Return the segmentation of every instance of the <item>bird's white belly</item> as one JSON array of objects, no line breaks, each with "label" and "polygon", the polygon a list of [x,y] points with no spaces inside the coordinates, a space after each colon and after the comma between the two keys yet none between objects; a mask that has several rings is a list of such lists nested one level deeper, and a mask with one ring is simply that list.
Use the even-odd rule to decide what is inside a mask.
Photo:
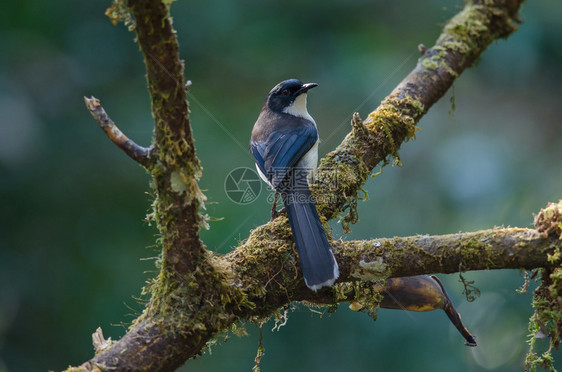
[{"label": "bird's white belly", "polygon": [[315,173],[317,168],[318,158],[318,139],[313,146],[301,159],[297,164],[297,168],[306,168],[309,172],[308,176],[308,180],[309,184],[312,183],[315,178]]}]

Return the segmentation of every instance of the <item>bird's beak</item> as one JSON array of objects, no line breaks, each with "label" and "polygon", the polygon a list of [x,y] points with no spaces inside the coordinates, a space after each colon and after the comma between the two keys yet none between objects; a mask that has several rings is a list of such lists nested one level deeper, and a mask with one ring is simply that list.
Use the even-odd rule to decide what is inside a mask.
[{"label": "bird's beak", "polygon": [[319,85],[316,83],[305,83],[307,84],[303,84],[303,86],[297,91],[297,95],[299,95],[303,93],[305,93],[310,89],[314,88],[315,87]]}]

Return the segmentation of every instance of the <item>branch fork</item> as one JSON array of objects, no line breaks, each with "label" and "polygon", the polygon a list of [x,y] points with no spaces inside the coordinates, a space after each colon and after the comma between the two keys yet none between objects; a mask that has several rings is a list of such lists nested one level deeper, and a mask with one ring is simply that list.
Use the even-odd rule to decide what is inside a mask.
[{"label": "branch fork", "polygon": [[[373,285],[371,280],[353,277],[354,273],[378,275],[379,268],[385,277],[418,275],[439,272],[457,272],[460,264],[467,270],[512,267],[548,267],[546,254],[562,244],[560,239],[530,229],[501,229],[438,237],[423,236],[354,242],[333,241],[334,249],[342,274],[336,286],[313,293],[305,287],[295,262],[289,230],[285,219],[279,218],[253,231],[246,242],[229,254],[221,256],[209,253],[199,240],[200,206],[194,187],[181,188],[181,194],[174,191],[179,172],[184,172],[180,178],[186,185],[196,184],[200,170],[189,122],[183,62],[179,58],[178,42],[170,21],[168,1],[146,0],[114,0],[120,4],[125,4],[136,20],[137,39],[144,56],[155,124],[155,134],[152,147],[144,148],[131,140],[112,122],[96,97],[84,98],[87,108],[108,137],[129,156],[152,172],[157,197],[154,203],[154,212],[162,238],[162,259],[159,275],[150,283],[151,297],[144,311],[124,337],[75,370],[95,370],[102,366],[107,370],[124,371],[132,370],[163,371],[176,369],[188,359],[199,355],[208,341],[237,321],[264,319],[291,301],[309,301],[322,304],[351,301],[356,309],[360,307],[355,298],[336,291],[339,285]],[[349,206],[357,205],[357,193],[376,165],[397,154],[401,144],[415,135],[416,124],[432,105],[440,99],[464,70],[472,65],[490,43],[516,31],[517,14],[522,0],[472,0],[447,24],[432,49],[419,46],[421,56],[416,67],[364,121],[354,114],[352,130],[334,152],[321,161],[319,174],[327,176],[325,182],[319,182],[313,193],[331,196],[330,203],[317,203],[321,217],[332,219]],[[443,299],[442,306],[454,322],[455,316]],[[338,183],[335,187],[329,180],[335,179],[330,170],[338,173]],[[471,344],[470,335],[467,331],[464,336]],[[180,150],[177,143],[186,143]]]}]

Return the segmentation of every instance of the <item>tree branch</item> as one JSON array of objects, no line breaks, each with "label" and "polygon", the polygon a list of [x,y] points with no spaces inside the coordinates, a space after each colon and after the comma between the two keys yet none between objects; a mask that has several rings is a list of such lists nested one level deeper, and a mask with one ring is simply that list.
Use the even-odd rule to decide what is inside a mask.
[{"label": "tree branch", "polygon": [[[562,247],[562,242],[557,234],[548,235],[533,229],[511,228],[497,228],[475,232],[432,236],[424,235],[354,241],[332,241],[341,274],[337,283],[379,281],[391,277],[399,277],[435,273],[452,273],[462,271],[498,269],[529,269],[552,266],[548,259],[548,254]],[[256,229],[246,243],[220,259],[222,266],[230,270],[233,282],[242,287],[259,309],[266,307],[277,308],[289,302],[303,300],[320,303],[332,303],[339,300],[348,301],[351,297],[340,298],[338,292],[327,288],[314,293],[304,285],[290,236],[284,229],[284,221],[262,226]]]},{"label": "tree branch", "polygon": [[[201,174],[201,168],[195,150],[188,116],[189,110],[186,98],[187,88],[184,75],[184,65],[179,56],[179,48],[175,32],[172,28],[168,8],[162,1],[146,0],[115,0],[106,13],[113,22],[122,20],[136,31],[138,43],[144,56],[154,121],[154,137],[150,153],[152,160],[147,168],[153,178],[152,184],[156,192],[152,214],[147,218],[156,222],[160,235],[159,241],[162,246],[162,259],[159,263],[160,273],[146,288],[153,294],[143,313],[134,323],[130,331],[118,342],[81,366],[80,370],[92,370],[101,365],[119,370],[143,370],[152,371],[173,369],[182,364],[188,357],[199,353],[209,338],[225,325],[220,322],[198,321],[196,316],[190,318],[189,329],[181,330],[182,320],[174,318],[176,307],[185,307],[184,301],[188,303],[190,309],[198,309],[205,315],[201,297],[207,286],[200,285],[201,292],[190,297],[185,294],[202,277],[211,276],[213,271],[206,259],[207,252],[199,239],[198,231],[205,218],[198,213],[206,198],[199,188],[197,182]],[[232,317],[224,316],[223,322],[232,321]],[[214,285],[216,281],[209,280],[209,285]],[[166,354],[166,361],[160,358]]]},{"label": "tree branch", "polygon": [[[156,221],[162,237],[163,252],[160,273],[146,288],[152,296],[144,311],[124,337],[81,366],[80,370],[94,370],[99,366],[117,371],[135,370],[160,371],[175,369],[186,360],[199,354],[212,337],[239,320],[266,318],[289,302],[302,300],[333,304],[341,301],[360,300],[372,305],[380,288],[375,288],[372,282],[393,276],[501,267],[532,267],[549,265],[544,252],[560,247],[560,241],[532,230],[520,229],[499,229],[437,237],[422,236],[350,242],[333,242],[341,273],[341,280],[334,287],[315,292],[306,289],[302,281],[287,220],[284,216],[254,230],[245,243],[230,254],[220,256],[208,252],[199,241],[198,229],[205,219],[197,213],[205,198],[196,184],[201,170],[196,154],[189,123],[183,63],[179,60],[178,47],[166,4],[153,0],[127,0],[128,9],[134,16],[138,41],[144,56],[155,124],[155,136],[151,153],[155,160],[148,168],[153,176],[157,195],[152,218]],[[474,62],[491,42],[516,30],[516,19],[521,0],[483,0],[469,2],[461,12],[447,23],[434,47],[425,51],[415,68],[364,122],[355,114],[351,131],[334,152],[321,161],[315,195],[329,201],[317,204],[320,214],[329,220],[349,207],[347,222],[354,222],[358,190],[378,163],[393,156],[398,160],[398,151],[402,143],[415,136],[416,124],[425,113],[447,90],[460,73]],[[123,7],[123,0],[115,0],[114,7]]]},{"label": "tree branch", "polygon": [[204,256],[205,251],[199,239],[198,231],[204,220],[197,212],[206,199],[196,183],[201,175],[201,168],[196,154],[188,116],[189,110],[186,98],[187,90],[184,74],[184,65],[179,56],[179,47],[175,32],[172,28],[169,9],[162,1],[144,0],[127,0],[127,5],[136,22],[137,41],[143,53],[147,74],[147,81],[152,103],[152,111],[155,123],[153,147],[154,165],[149,169],[153,177],[157,197],[153,204],[154,210],[153,216],[162,235],[163,255],[162,269],[168,271],[182,280],[183,276],[191,272],[196,268],[196,263]]},{"label": "tree branch", "polygon": [[378,108],[369,114],[365,121],[361,121],[357,113],[352,120],[352,130],[335,150],[322,159],[318,171],[319,182],[315,194],[319,200],[328,200],[328,203],[317,203],[319,213],[328,219],[334,218],[344,209],[350,207],[350,212],[344,222],[354,222],[357,191],[366,181],[370,173],[377,164],[382,162],[386,165],[389,156],[394,156],[399,163],[398,151],[402,143],[415,137],[416,125],[429,108],[442,97],[460,74],[474,63],[488,45],[499,38],[506,38],[517,29],[517,12],[523,0],[498,0],[492,1],[477,0],[468,2],[463,10],[447,22],[441,34],[433,47],[424,51],[415,68],[382,102]]},{"label": "tree branch", "polygon": [[100,101],[94,97],[89,98],[84,97],[85,104],[96,121],[112,142],[118,146],[122,150],[130,157],[145,167],[148,167],[150,162],[150,149],[138,145],[127,137],[115,124],[107,114],[101,105]]},{"label": "tree branch", "polygon": [[[317,292],[310,291],[303,283],[290,237],[284,235],[283,224],[275,222],[258,228],[260,234],[269,235],[269,240],[261,239],[248,242],[231,253],[213,258],[215,267],[220,268],[232,287],[241,288],[248,296],[245,300],[250,306],[237,306],[229,316],[229,321],[246,320],[270,315],[274,311],[294,301],[307,301],[320,304],[355,301],[367,303],[365,286],[349,286],[348,282],[360,282],[369,285],[373,295],[384,293],[381,305],[388,308],[399,308],[390,300],[398,298],[401,306],[409,310],[407,300],[400,297],[404,286],[397,286],[393,279],[383,279],[392,276],[400,276],[439,272],[444,273],[488,269],[549,267],[548,253],[562,249],[562,241],[557,233],[549,234],[532,229],[510,228],[493,229],[470,233],[463,233],[435,236],[418,236],[350,242],[336,241],[332,242],[336,251],[342,277],[334,289],[325,288]],[[132,370],[167,370],[176,368],[182,359],[170,359],[179,355],[197,355],[199,350],[193,348],[193,339],[188,343],[176,334],[163,333],[154,322],[146,321],[138,323],[117,344],[80,367],[90,371],[97,365],[112,367],[119,371]],[[431,305],[433,309],[445,309],[451,303],[445,295],[437,298],[441,303]],[[123,358],[130,348],[143,352],[131,359]],[[200,324],[200,330],[191,336],[197,340],[208,331]],[[551,221],[553,225],[560,224],[559,220]],[[387,281],[382,288],[378,283],[382,281]]]}]

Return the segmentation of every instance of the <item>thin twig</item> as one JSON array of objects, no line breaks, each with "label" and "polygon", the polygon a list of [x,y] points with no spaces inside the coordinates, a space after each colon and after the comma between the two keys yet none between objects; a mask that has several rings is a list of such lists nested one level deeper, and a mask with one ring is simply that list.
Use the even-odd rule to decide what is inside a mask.
[{"label": "thin twig", "polygon": [[127,137],[115,124],[103,108],[99,100],[93,96],[90,98],[84,97],[84,99],[86,106],[96,121],[112,142],[118,146],[122,150],[130,157],[145,167],[147,167],[150,163],[150,148],[146,148],[138,145]]}]

